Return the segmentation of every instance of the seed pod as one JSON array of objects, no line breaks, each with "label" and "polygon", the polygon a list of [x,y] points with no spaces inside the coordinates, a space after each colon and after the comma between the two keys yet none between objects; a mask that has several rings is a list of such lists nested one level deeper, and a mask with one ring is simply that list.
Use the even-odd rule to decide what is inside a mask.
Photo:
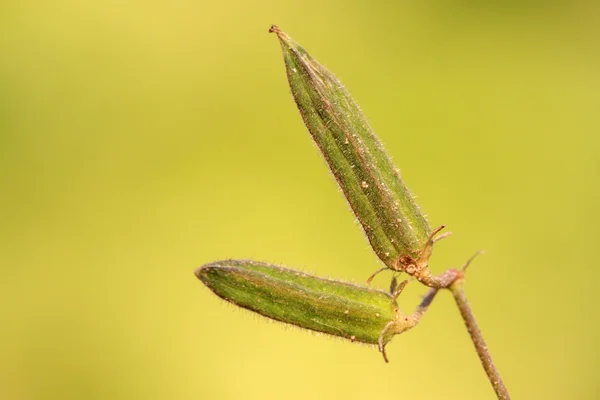
[{"label": "seed pod", "polygon": [[356,216],[360,222],[376,254],[388,267],[399,270],[398,264],[416,260],[424,247],[428,246],[431,232],[429,225],[384,149],[381,143],[367,122],[358,106],[335,76],[320,64],[278,27],[272,26],[269,32],[275,32],[280,40],[291,91],[304,122],[328,164]]},{"label": "seed pod", "polygon": [[296,271],[264,263],[241,260],[227,260],[208,264],[196,270],[196,276],[217,295],[227,301],[275,320],[291,324],[299,327],[340,337],[354,341],[377,345],[385,356],[384,348],[393,336],[409,329],[417,323],[422,313],[414,316],[405,316],[398,308],[397,302],[391,294],[381,291],[328,279],[320,278]]}]

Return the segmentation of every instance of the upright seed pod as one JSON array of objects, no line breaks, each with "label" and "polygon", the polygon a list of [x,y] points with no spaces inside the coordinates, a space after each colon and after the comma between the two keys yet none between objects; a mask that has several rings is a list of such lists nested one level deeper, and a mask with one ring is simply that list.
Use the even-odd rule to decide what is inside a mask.
[{"label": "upright seed pod", "polygon": [[389,269],[404,271],[410,264],[420,268],[426,267],[433,241],[430,227],[383,147],[356,103],[335,76],[320,64],[277,26],[273,25],[269,31],[276,33],[280,41],[291,91],[304,122],[325,159],[362,227],[374,251]]},{"label": "upright seed pod", "polygon": [[196,276],[218,296],[234,304],[275,320],[291,324],[302,328],[325,333],[358,342],[377,345],[387,361],[385,354],[385,346],[394,335],[404,332],[417,324],[427,305],[411,316],[404,315],[399,309],[395,298],[398,293],[391,294],[382,291],[333,280],[320,278],[292,270],[264,263],[242,260],[225,260],[206,265],[196,270]]}]

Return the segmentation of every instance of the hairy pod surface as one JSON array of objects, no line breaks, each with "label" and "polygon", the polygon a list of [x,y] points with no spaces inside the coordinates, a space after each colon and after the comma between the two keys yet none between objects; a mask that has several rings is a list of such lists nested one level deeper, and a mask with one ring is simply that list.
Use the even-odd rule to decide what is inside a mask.
[{"label": "hairy pod surface", "polygon": [[384,346],[394,335],[410,329],[417,321],[399,311],[397,303],[392,295],[382,291],[333,280],[316,277],[300,272],[265,263],[242,260],[226,260],[208,264],[195,271],[197,277],[217,295],[225,300],[269,318],[303,328],[369,344],[379,345],[382,352]]},{"label": "hairy pod surface", "polygon": [[384,149],[356,103],[337,78],[276,26],[272,26],[270,31],[276,33],[280,41],[291,91],[305,124],[328,164],[378,257],[389,267],[396,265],[401,257],[416,258],[426,243],[431,232],[429,225]]}]

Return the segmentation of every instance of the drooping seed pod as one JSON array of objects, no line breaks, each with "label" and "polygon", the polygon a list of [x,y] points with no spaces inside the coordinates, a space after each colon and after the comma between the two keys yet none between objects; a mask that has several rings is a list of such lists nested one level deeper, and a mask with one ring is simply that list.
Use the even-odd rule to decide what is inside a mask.
[{"label": "drooping seed pod", "polygon": [[424,309],[411,316],[404,315],[399,309],[394,295],[382,291],[333,280],[320,278],[296,271],[264,263],[242,260],[226,260],[208,264],[196,270],[196,276],[217,295],[227,301],[272,319],[307,329],[328,334],[363,343],[378,345],[385,358],[385,346],[394,335],[404,332],[417,324]]},{"label": "drooping seed pod", "polygon": [[[400,270],[412,263],[420,268],[424,267],[431,252],[431,228],[401,179],[400,175],[356,103],[336,77],[319,63],[300,46],[275,25],[269,30],[276,33],[281,43],[288,79],[293,96],[305,124],[328,164],[377,255],[389,268]],[[415,262],[421,257],[420,263]]]}]

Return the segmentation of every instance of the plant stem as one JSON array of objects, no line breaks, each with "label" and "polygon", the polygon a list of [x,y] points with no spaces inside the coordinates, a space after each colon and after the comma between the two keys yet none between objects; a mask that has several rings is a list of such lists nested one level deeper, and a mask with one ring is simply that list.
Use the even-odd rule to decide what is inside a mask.
[{"label": "plant stem", "polygon": [[448,288],[452,293],[466,326],[482,364],[487,375],[499,400],[510,400],[510,396],[504,384],[500,375],[493,362],[481,332],[478,326],[473,313],[468,303],[464,290],[464,279],[458,279]]},{"label": "plant stem", "polygon": [[431,288],[423,298],[422,301],[412,315],[413,319],[414,319],[418,321],[424,315],[428,308],[431,303],[435,297],[438,291],[439,290],[435,288]]}]

